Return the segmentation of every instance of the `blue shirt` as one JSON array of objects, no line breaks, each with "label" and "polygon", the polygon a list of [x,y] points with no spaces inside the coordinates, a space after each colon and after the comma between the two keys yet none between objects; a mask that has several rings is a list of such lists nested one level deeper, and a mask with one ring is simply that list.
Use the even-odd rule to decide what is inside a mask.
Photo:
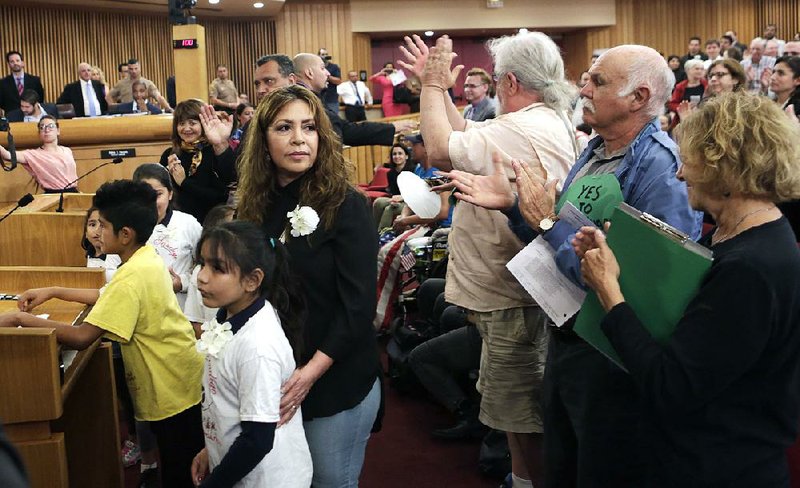
[{"label": "blue shirt", "polygon": [[[619,181],[625,202],[639,210],[650,214],[687,234],[696,240],[700,237],[702,225],[702,213],[692,210],[689,205],[686,185],[677,179],[676,174],[680,161],[676,144],[658,126],[658,119],[654,119],[643,128],[633,141],[614,174]],[[583,286],[580,269],[580,261],[574,251],[571,242],[577,230],[561,219],[543,237],[556,251],[555,261],[560,271],[577,284]],[[605,142],[599,137],[594,137],[570,171],[564,183],[562,192],[566,190],[582,167],[590,161],[595,149]],[[509,224],[517,236],[524,241],[530,241],[535,235],[515,207],[508,212]]]},{"label": "blue shirt", "polygon": [[417,164],[414,170],[414,173],[421,178],[424,179],[435,177],[435,172],[439,171],[439,169],[435,167],[430,167],[429,169],[425,170],[421,164]]}]

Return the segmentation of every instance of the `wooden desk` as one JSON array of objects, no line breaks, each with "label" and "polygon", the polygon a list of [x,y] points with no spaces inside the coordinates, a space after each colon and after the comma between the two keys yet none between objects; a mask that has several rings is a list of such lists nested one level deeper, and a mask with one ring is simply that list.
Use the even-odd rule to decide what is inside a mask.
[{"label": "wooden desk", "polygon": [[[84,351],[79,352],[64,374],[62,383],[60,368],[60,351],[53,329],[0,328],[0,415],[10,440],[20,452],[34,488],[99,487],[121,488],[123,483],[115,385],[110,345],[97,341]],[[52,299],[36,309],[34,313],[48,313],[51,319],[69,323],[82,320],[84,309],[82,305]],[[16,301],[0,301],[0,313],[18,308]]]},{"label": "wooden desk", "polygon": [[3,251],[0,255],[0,266],[71,266],[82,267],[86,266],[86,256],[80,244],[83,237],[85,211],[66,211],[62,213],[56,213],[52,211],[16,212],[0,224],[0,247]]},{"label": "wooden desk", "polygon": [[[172,114],[163,115],[129,116],[108,116],[89,118],[79,118],[59,120],[59,144],[70,147],[94,145],[99,143],[108,144],[115,144],[137,142],[169,141],[172,131]],[[24,149],[39,147],[41,143],[38,133],[38,124],[31,122],[19,122],[10,124],[17,148]]]}]

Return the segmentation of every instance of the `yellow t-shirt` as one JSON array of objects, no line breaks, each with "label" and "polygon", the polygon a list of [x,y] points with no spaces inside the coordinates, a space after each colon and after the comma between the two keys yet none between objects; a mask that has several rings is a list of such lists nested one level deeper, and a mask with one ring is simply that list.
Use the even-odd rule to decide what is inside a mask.
[{"label": "yellow t-shirt", "polygon": [[134,253],[132,257],[120,267],[99,298],[85,321],[106,331],[105,337],[120,342],[127,383],[133,400],[135,419],[146,421],[157,421],[176,415],[201,401],[201,381],[204,359],[195,349],[196,340],[191,325],[182,313],[172,286],[172,282],[163,261],[152,246],[145,245]]}]

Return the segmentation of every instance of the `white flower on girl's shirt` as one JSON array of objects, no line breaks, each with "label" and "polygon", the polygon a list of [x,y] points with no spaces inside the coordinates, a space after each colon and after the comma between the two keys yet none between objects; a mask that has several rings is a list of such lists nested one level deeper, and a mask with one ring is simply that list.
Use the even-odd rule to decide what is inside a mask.
[{"label": "white flower on girl's shirt", "polygon": [[214,320],[202,324],[201,329],[203,332],[196,344],[197,351],[203,354],[207,354],[217,358],[219,353],[223,350],[226,344],[231,341],[233,337],[230,322],[218,323],[215,318]]},{"label": "white flower on girl's shirt", "polygon": [[296,237],[308,235],[314,232],[318,225],[320,220],[316,211],[309,206],[298,206],[292,211],[287,213],[291,227],[291,233],[292,237]]}]

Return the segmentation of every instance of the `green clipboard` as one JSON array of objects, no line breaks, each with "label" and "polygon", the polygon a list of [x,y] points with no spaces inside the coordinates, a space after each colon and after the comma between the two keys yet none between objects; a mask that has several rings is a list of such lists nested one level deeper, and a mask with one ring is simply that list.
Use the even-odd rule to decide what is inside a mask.
[{"label": "green clipboard", "polygon": [[[691,240],[687,235],[650,215],[639,211],[623,202],[614,210],[611,226],[607,235],[607,243],[614,252],[620,267],[619,283],[624,297],[642,323],[656,341],[663,344],[669,339],[690,300],[696,295],[702,280],[712,263],[712,252],[707,248]],[[588,292],[579,312],[574,328],[577,334],[623,369],[627,371],[599,324],[606,314],[593,290]]]}]

